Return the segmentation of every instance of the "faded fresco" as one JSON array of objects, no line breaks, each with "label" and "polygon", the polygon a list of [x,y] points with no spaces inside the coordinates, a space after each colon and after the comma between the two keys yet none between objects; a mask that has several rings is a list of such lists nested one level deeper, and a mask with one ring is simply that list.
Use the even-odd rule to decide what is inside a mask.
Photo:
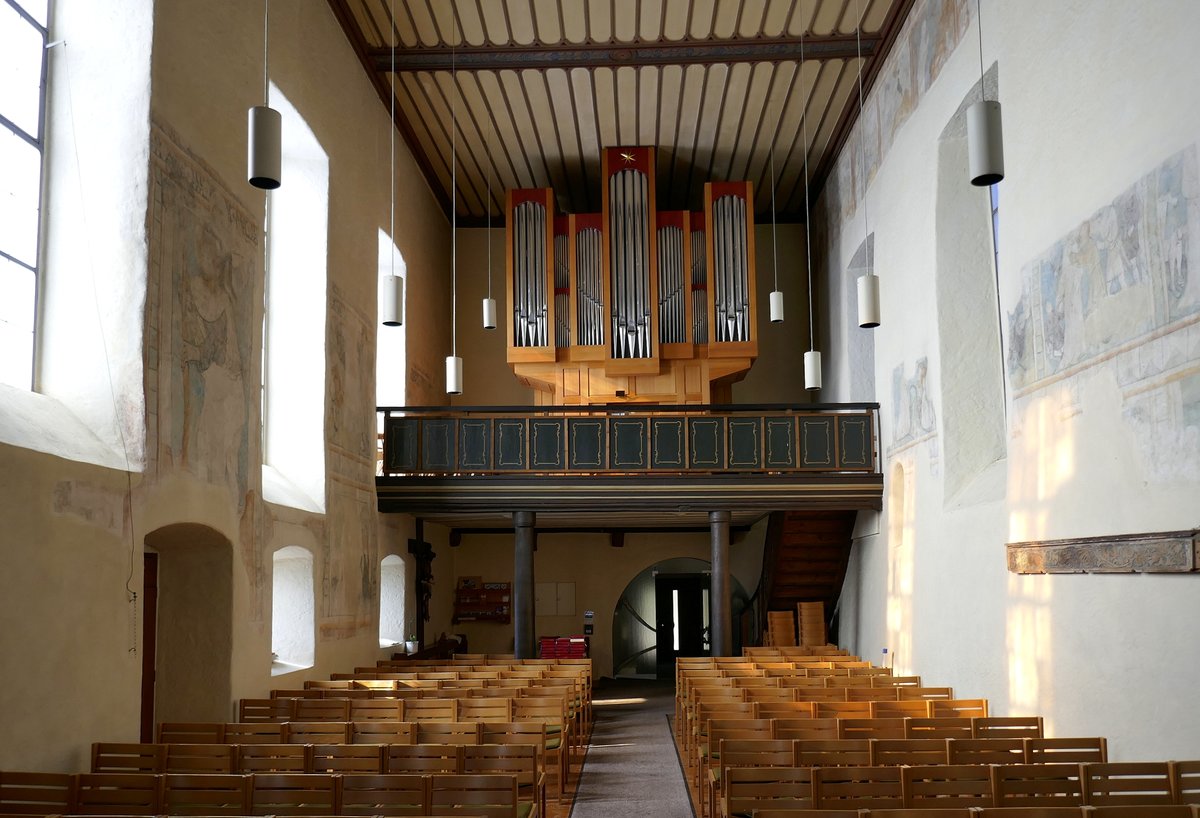
[{"label": "faded fresco", "polygon": [[[886,60],[864,105],[863,115],[839,156],[831,182],[827,187],[829,211],[847,218],[855,214],[861,194],[884,160],[900,129],[917,107],[922,96],[936,80],[945,64],[967,31],[974,8],[965,0],[920,0],[909,16],[898,39]],[[866,173],[862,169],[864,153]]]},{"label": "faded fresco", "polygon": [[[320,556],[323,564],[320,573],[322,584],[317,610],[319,632],[322,639],[352,638],[360,629],[370,629],[378,603],[379,567],[377,524],[374,506],[374,494],[369,483],[357,486],[331,479],[327,536]],[[365,479],[373,482],[373,477],[369,471]]]},{"label": "faded fresco", "polygon": [[258,291],[259,226],[206,165],[179,146],[169,131],[157,124],[151,131],[151,207],[149,227],[152,290],[161,297],[148,307],[147,356],[148,391],[157,396],[153,411],[157,441],[154,464],[161,474],[180,469],[205,482],[225,487],[241,513],[250,482],[250,425],[246,409],[258,405],[253,350],[253,294]]},{"label": "faded fresco", "polygon": [[928,377],[928,359],[923,357],[916,361],[913,374],[908,377],[905,364],[895,367],[892,378],[892,440],[887,452],[890,457],[909,447],[927,441],[931,443],[930,456],[935,468],[938,460],[937,431],[937,420]]},{"label": "faded fresco", "polygon": [[[375,470],[375,418],[368,408],[374,406],[375,340],[371,319],[347,301],[339,287],[335,284],[330,287],[329,311],[327,332],[328,364],[326,435],[328,443],[338,448],[349,463],[341,473],[361,480],[373,475]],[[329,459],[330,466],[337,472],[341,459]],[[354,467],[360,457],[365,471]]]},{"label": "faded fresco", "polygon": [[1193,274],[1193,248],[1200,247],[1200,184],[1194,145],[1166,160],[1033,260],[1023,266],[1021,297],[1008,315],[1007,368],[1018,399],[1097,366],[1112,368],[1123,397],[1123,414],[1136,433],[1152,476],[1158,479],[1200,479],[1200,343],[1200,277]]}]

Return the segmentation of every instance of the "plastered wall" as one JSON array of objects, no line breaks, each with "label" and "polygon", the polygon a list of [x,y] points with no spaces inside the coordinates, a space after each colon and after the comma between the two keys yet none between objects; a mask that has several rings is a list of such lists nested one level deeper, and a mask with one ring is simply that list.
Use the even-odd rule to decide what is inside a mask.
[{"label": "plastered wall", "polygon": [[[316,662],[305,678],[371,662],[380,655],[377,620],[379,561],[388,554],[407,555],[413,520],[376,514],[374,491],[374,366],[378,230],[389,223],[388,116],[326,3],[313,0],[271,9],[271,79],[300,111],[330,160],[324,424],[325,514],[262,501],[260,394],[262,349],[264,194],[245,183],[246,109],[262,100],[261,8],[230,0],[201,4],[102,1],[61,5],[50,38],[69,42],[53,59],[51,109],[60,127],[74,116],[79,165],[70,130],[52,133],[48,161],[45,347],[41,363],[43,394],[4,393],[0,425],[0,532],[5,568],[0,573],[0,672],[16,680],[0,694],[5,725],[0,768],[83,771],[91,741],[134,741],[138,738],[143,625],[142,550],[182,549],[160,576],[165,594],[201,547],[224,549],[229,586],[206,597],[213,616],[171,622],[166,632],[186,646],[189,627],[207,631],[229,659],[190,718],[228,718],[237,698],[300,682],[300,675],[270,676],[271,554],[295,544],[314,554]],[[448,353],[448,290],[449,226],[404,146],[398,145],[395,183],[406,199],[396,218],[396,240],[408,264],[409,326],[410,402],[441,402],[443,357]],[[190,677],[179,663],[160,675],[164,714],[183,719]],[[161,603],[168,614],[195,603],[180,597]],[[224,583],[198,562],[194,580]],[[98,279],[94,292],[82,271]]]},{"label": "plastered wall", "polygon": [[[828,279],[826,401],[865,398],[855,374],[866,365],[880,403],[886,496],[883,515],[861,516],[841,606],[843,640],[850,649],[965,695],[988,697],[996,714],[1043,714],[1051,735],[1106,735],[1114,761],[1195,756],[1200,719],[1189,680],[1200,668],[1200,645],[1188,624],[1200,618],[1200,576],[1148,574],[1020,576],[1006,572],[1005,542],[1187,529],[1200,524],[1200,415],[1197,411],[1200,313],[1194,270],[1200,231],[1200,127],[1193,64],[1184,54],[1200,30],[1200,9],[1182,0],[1132,8],[1119,2],[983,2],[983,62],[996,73],[1003,110],[1007,175],[999,187],[999,316],[938,283],[941,276],[991,274],[987,263],[942,270],[938,260],[964,252],[953,216],[937,206],[951,172],[966,186],[966,168],[945,165],[947,128],[980,80],[976,5],[957,0],[920,0],[877,84],[889,96],[871,97],[820,201],[822,274]],[[864,349],[854,315],[852,259],[869,231],[874,237],[874,267],[881,280],[883,321]],[[977,443],[994,428],[994,413],[972,413],[969,401],[945,399],[948,384],[967,366],[1002,371],[1003,381],[971,372],[993,407],[1003,406],[1003,446],[989,463]],[[1003,342],[1003,360],[960,355],[967,346],[984,355],[980,334]],[[968,458],[945,432],[976,446]],[[986,235],[973,250],[986,258],[993,249]],[[975,193],[981,214],[988,207],[986,191]]]}]

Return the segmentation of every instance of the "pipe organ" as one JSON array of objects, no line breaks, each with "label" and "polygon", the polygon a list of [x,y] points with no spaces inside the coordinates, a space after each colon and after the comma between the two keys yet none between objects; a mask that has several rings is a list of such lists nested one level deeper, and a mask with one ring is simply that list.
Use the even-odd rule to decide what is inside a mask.
[{"label": "pipe organ", "polygon": [[601,158],[601,213],[556,215],[552,188],[516,189],[506,193],[506,263],[509,328],[508,361],[521,381],[534,389],[540,403],[560,405],[619,402],[664,403],[707,403],[729,401],[729,386],[746,374],[757,355],[753,202],[750,182],[706,183],[703,212],[657,211],[656,202],[655,151],[648,147],[605,148]]}]

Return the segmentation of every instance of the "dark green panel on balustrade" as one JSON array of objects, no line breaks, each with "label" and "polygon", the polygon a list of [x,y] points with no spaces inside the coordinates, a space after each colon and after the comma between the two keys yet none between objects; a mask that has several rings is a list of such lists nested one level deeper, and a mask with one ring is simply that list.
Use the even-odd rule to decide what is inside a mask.
[{"label": "dark green panel on balustrade", "polygon": [[569,418],[567,422],[568,438],[569,468],[575,470],[599,470],[605,468],[606,453],[605,448],[606,437],[605,420],[590,418]]},{"label": "dark green panel on balustrade", "polygon": [[796,418],[791,416],[764,417],[765,431],[765,452],[764,461],[767,468],[793,469],[797,466],[798,457],[796,435]]},{"label": "dark green panel on balustrade", "polygon": [[843,415],[838,417],[838,467],[845,469],[869,469],[873,463],[871,422],[869,415]]},{"label": "dark green panel on balustrade", "polygon": [[666,417],[664,418],[651,418],[651,469],[682,469],[686,467],[686,449],[684,436],[686,425],[684,417]]},{"label": "dark green panel on balustrade", "polygon": [[728,452],[728,468],[733,469],[758,469],[761,465],[762,439],[762,423],[760,418],[730,418],[728,422],[729,437]]},{"label": "dark green panel on balustrade", "polygon": [[530,468],[536,470],[560,470],[565,468],[564,425],[563,419],[547,419],[539,418],[530,420]]},{"label": "dark green panel on balustrade", "polygon": [[492,420],[484,418],[478,419],[461,419],[458,425],[458,467],[463,470],[490,470],[491,440]]},{"label": "dark green panel on balustrade", "polygon": [[799,421],[800,432],[801,468],[831,468],[834,461],[834,418],[830,416],[802,416]]},{"label": "dark green panel on balustrade", "polygon": [[419,460],[419,436],[420,421],[415,418],[389,418],[385,427],[387,436],[386,445],[388,456],[387,471],[416,471]]},{"label": "dark green panel on balustrade", "polygon": [[710,470],[719,470],[725,468],[725,419],[716,417],[696,417],[688,419],[689,467],[693,469]]},{"label": "dark green panel on balustrade", "polygon": [[525,419],[503,419],[499,418],[494,421],[494,436],[493,440],[494,458],[494,468],[499,471],[525,470],[527,466],[527,427]]},{"label": "dark green panel on balustrade", "polygon": [[454,467],[456,420],[448,418],[439,419],[427,418],[421,422],[421,468],[427,471],[452,471]]},{"label": "dark green panel on balustrade", "polygon": [[646,418],[615,418],[610,421],[610,469],[645,469],[649,467],[648,427]]}]

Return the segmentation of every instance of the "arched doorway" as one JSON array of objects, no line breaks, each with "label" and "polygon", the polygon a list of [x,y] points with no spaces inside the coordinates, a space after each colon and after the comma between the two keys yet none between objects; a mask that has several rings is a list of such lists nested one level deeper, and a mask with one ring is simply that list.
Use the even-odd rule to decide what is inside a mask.
[{"label": "arched doorway", "polygon": [[144,592],[142,740],[152,740],[154,723],[164,721],[227,721],[230,715],[232,630],[232,543],[224,535],[205,525],[182,523],[162,527],[146,535]]},{"label": "arched doorway", "polygon": [[[680,557],[662,561],[647,567],[629,582],[618,601],[613,616],[613,672],[615,677],[638,678],[656,678],[662,674],[662,668],[673,667],[675,656],[706,655],[710,651],[708,601],[711,565],[709,561],[690,557]],[[736,577],[731,577],[732,616],[736,623],[749,598]]]}]

